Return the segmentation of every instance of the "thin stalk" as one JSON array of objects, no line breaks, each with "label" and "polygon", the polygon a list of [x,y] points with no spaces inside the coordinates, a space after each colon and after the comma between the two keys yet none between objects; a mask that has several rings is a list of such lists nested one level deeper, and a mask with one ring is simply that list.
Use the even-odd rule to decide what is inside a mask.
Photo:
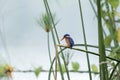
[{"label": "thin stalk", "polygon": [[113,70],[110,75],[109,80],[112,80],[112,77],[116,69],[119,64],[119,61],[115,66]]},{"label": "thin stalk", "polygon": [[[103,62],[107,61],[106,60],[105,48],[104,44],[103,35],[102,23],[101,18],[101,0],[97,0],[97,4],[98,14],[98,37],[99,51],[100,56],[99,59],[100,63]],[[100,67],[100,80],[108,80],[108,73],[107,68],[107,64],[101,64]]]},{"label": "thin stalk", "polygon": [[58,46],[56,44],[56,55],[55,59],[56,57],[55,68],[55,80],[57,80],[57,67],[58,55]]},{"label": "thin stalk", "polygon": [[[55,32],[57,39],[59,45],[60,43],[57,31],[55,25],[52,15],[49,5],[47,1],[47,0],[46,1],[46,5],[47,3],[48,9],[52,20],[54,31],[55,29]],[[65,61],[65,56],[64,58],[63,52],[61,52],[63,61],[64,63],[67,74],[68,80],[70,80],[69,72]],[[62,49],[60,46],[60,51]]]},{"label": "thin stalk", "polygon": [[[87,51],[88,50],[87,46],[86,35],[85,33],[84,24],[82,12],[81,4],[80,0],[78,0],[79,5],[80,13],[82,24],[83,35],[84,37],[85,49]],[[89,57],[88,53],[86,52],[86,54],[88,67],[90,80],[92,80],[91,70]]]},{"label": "thin stalk", "polygon": [[[62,73],[62,68],[59,56],[58,59],[58,61],[60,69],[61,76],[62,80],[64,80],[64,75]],[[47,6],[47,0],[43,0],[44,2],[44,3],[46,10],[48,16],[50,16],[50,14],[48,8],[50,6]],[[53,29],[52,27],[51,31],[53,39],[55,49],[56,51],[56,43],[54,34]],[[48,79],[50,80],[50,76],[49,74]],[[51,70],[48,72],[51,73]],[[52,26],[52,25],[51,24],[51,26]]]},{"label": "thin stalk", "polygon": [[97,13],[91,0],[89,0],[91,6],[94,12],[96,17],[97,17]]},{"label": "thin stalk", "polygon": [[[14,73],[27,73],[34,72],[34,70],[15,70]],[[89,73],[89,71],[79,71],[69,70],[69,72],[74,73]],[[48,71],[50,70],[41,70],[41,72],[46,73],[50,72]],[[94,74],[100,74],[97,72],[90,72]]]},{"label": "thin stalk", "polygon": [[[87,44],[87,47],[96,48],[100,48],[98,46],[92,45]],[[85,44],[76,44],[73,46],[85,46]],[[111,52],[112,52],[112,50],[106,49],[105,48],[106,51]]]},{"label": "thin stalk", "polygon": [[[52,37],[54,45],[54,47],[56,43],[55,38],[53,32],[51,27],[51,29]],[[49,56],[51,61],[49,62],[53,63],[52,62],[50,55],[50,50],[48,50],[49,52]],[[48,15],[47,8],[45,2],[44,3],[46,10],[46,11]],[[53,71],[54,80],[55,78],[54,72]],[[48,39],[49,37],[49,32],[48,34]],[[48,47],[49,45],[49,40],[48,42]],[[51,69],[53,70],[53,66]],[[50,49],[50,48],[51,47],[47,48]],[[48,78],[49,80],[51,79],[49,78]],[[43,1],[44,1],[45,0],[43,0]]]},{"label": "thin stalk", "polygon": [[[64,80],[64,75],[62,73],[62,68],[59,56],[55,59],[58,59],[58,62],[60,69],[61,76],[62,80]],[[53,40],[55,48],[56,51],[56,44],[55,37],[53,31],[51,31],[52,33]],[[50,80],[50,76],[49,74],[48,79]],[[51,69],[50,72],[48,73],[51,73]],[[58,65],[56,64],[55,64],[56,66]],[[51,64],[52,66],[52,63]]]},{"label": "thin stalk", "polygon": [[[54,58],[52,62],[49,70],[49,72],[48,76],[49,74],[48,79],[50,80],[50,76],[52,71],[52,67],[56,58]],[[58,55],[63,51],[67,48],[62,49],[62,50],[58,52]],[[63,76],[63,79],[62,80],[65,78]],[[59,58],[59,57],[58,56],[58,58]],[[58,60],[59,62],[59,59]]]},{"label": "thin stalk", "polygon": [[49,55],[50,63],[52,62],[51,55],[50,47],[49,36],[49,32],[47,32],[47,39],[48,47],[48,51]]},{"label": "thin stalk", "polygon": [[[48,47],[48,51],[49,55],[50,65],[52,63],[51,54],[50,47],[49,36],[49,32],[47,32],[47,37]],[[53,74],[55,80],[55,76],[53,71]],[[51,69],[53,70],[53,68]]]}]

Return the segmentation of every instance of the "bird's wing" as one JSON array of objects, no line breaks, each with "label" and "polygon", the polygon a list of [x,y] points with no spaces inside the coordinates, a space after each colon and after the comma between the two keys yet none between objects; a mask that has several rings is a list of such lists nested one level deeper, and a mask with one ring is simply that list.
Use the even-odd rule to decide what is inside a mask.
[{"label": "bird's wing", "polygon": [[70,37],[69,39],[71,48],[73,45],[74,47],[74,42],[72,38]]}]

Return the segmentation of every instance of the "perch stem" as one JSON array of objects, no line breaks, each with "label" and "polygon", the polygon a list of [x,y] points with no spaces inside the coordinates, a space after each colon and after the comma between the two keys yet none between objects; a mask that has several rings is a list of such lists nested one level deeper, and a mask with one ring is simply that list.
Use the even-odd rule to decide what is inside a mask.
[{"label": "perch stem", "polygon": [[57,80],[57,66],[58,54],[58,45],[56,45],[56,57],[55,68],[55,80]]}]

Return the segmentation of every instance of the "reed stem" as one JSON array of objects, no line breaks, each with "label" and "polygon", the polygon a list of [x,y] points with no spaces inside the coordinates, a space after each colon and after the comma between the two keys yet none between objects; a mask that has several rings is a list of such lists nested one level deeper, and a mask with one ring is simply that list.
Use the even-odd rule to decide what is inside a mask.
[{"label": "reed stem", "polygon": [[[87,43],[85,31],[83,18],[82,11],[81,4],[80,0],[78,0],[80,12],[81,19],[82,25],[83,36],[84,36],[85,49],[87,51],[88,50],[87,45]],[[88,65],[89,75],[90,80],[92,80],[91,70],[89,57],[88,53],[86,51],[87,62]]]}]

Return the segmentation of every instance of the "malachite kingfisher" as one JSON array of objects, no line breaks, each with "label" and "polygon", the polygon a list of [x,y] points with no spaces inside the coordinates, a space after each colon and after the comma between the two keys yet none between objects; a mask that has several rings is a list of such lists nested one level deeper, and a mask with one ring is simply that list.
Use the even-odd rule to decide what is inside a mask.
[{"label": "malachite kingfisher", "polygon": [[61,42],[64,38],[67,45],[67,47],[72,48],[74,46],[74,42],[72,38],[71,38],[69,34],[65,34],[61,40]]}]

